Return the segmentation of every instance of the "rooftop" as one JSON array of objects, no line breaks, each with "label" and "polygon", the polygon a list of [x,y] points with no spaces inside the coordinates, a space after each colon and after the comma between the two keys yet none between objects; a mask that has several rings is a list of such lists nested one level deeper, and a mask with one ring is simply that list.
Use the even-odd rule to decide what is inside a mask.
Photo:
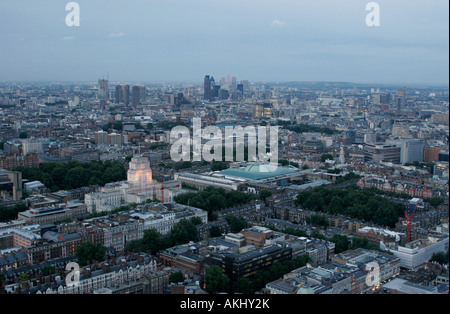
[{"label": "rooftop", "polygon": [[282,175],[291,174],[297,172],[287,167],[278,166],[269,164],[252,164],[246,167],[234,168],[227,169],[219,172],[221,174],[235,177],[239,177],[254,180],[262,179],[274,177]]}]

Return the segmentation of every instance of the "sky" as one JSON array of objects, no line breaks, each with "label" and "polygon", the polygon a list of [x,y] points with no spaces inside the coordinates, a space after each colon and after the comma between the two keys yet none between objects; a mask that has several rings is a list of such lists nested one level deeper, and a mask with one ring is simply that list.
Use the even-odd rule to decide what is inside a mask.
[{"label": "sky", "polygon": [[66,23],[68,0],[1,0],[0,5],[0,81],[93,81],[108,76],[110,81],[177,82],[201,83],[205,75],[213,75],[216,81],[229,75],[254,82],[326,81],[362,83],[376,83],[449,85],[449,0],[378,0],[380,25],[369,27],[366,22],[368,0],[105,0],[75,0],[80,9],[80,25],[69,27]]}]

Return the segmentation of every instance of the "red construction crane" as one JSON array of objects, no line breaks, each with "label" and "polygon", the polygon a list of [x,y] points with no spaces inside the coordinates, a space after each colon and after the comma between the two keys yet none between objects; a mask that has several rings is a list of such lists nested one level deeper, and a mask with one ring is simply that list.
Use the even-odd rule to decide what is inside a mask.
[{"label": "red construction crane", "polygon": [[407,225],[407,242],[408,244],[411,240],[411,223],[414,216],[417,208],[420,202],[421,201],[417,201],[417,202],[410,216],[408,213],[409,206],[407,210],[405,210],[405,215],[406,221],[403,223]]},{"label": "red construction crane", "polygon": [[162,198],[161,200],[161,204],[164,204],[164,190],[167,189],[179,188],[180,186],[180,184],[179,184],[172,186],[164,186],[164,180],[162,180],[161,189]]}]

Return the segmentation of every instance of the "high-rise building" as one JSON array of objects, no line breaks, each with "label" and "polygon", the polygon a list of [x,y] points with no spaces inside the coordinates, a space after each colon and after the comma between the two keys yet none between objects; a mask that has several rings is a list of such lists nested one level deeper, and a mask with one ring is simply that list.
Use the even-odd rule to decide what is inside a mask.
[{"label": "high-rise building", "polygon": [[211,87],[210,76],[208,75],[206,75],[204,79],[204,100],[210,100]]},{"label": "high-rise building", "polygon": [[139,86],[140,92],[140,101],[144,101],[145,100],[146,92],[146,87],[144,86]]},{"label": "high-rise building", "polygon": [[122,102],[123,102],[123,89],[121,85],[117,85],[115,89],[115,103],[118,104]]},{"label": "high-rise building", "polygon": [[141,90],[139,86],[133,86],[132,91],[132,102],[133,106],[136,106],[140,104],[140,92]]},{"label": "high-rise building", "polygon": [[130,87],[129,85],[125,85],[124,88],[124,103],[127,107],[129,105],[130,99]]},{"label": "high-rise building", "polygon": [[13,171],[8,173],[8,177],[11,181],[13,186],[13,200],[16,201],[21,200],[22,198],[22,173],[17,171]]},{"label": "high-rise building", "polygon": [[397,91],[397,113],[400,113],[402,108],[404,108],[404,107],[406,103],[406,87],[401,88],[403,89]]},{"label": "high-rise building", "polygon": [[232,79],[231,83],[231,87],[234,91],[236,89],[237,85],[237,80],[235,76],[233,76]]},{"label": "high-rise building", "polygon": [[243,95],[244,93],[244,86],[241,82],[240,84],[238,84],[236,89],[242,93]]},{"label": "high-rise building", "polygon": [[425,143],[423,139],[403,139],[401,142],[401,153],[400,160],[401,164],[415,162],[413,161],[421,162],[423,161],[424,153]]}]

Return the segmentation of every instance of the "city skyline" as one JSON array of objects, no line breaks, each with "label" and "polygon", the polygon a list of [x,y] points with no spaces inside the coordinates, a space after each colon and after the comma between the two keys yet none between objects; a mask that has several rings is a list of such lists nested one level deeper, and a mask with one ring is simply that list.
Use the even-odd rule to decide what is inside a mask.
[{"label": "city skyline", "polygon": [[231,74],[245,80],[260,82],[308,82],[313,81],[350,82],[358,84],[448,85],[448,1],[379,1],[381,26],[368,27],[365,22],[368,12],[364,8],[369,1],[349,1],[344,4],[326,0],[319,3],[302,1],[229,1],[222,3],[200,0],[182,1],[136,1],[129,3],[114,1],[92,3],[84,0],[79,0],[81,26],[69,28],[65,23],[66,16],[65,3],[56,4],[51,1],[8,3],[0,3],[0,25],[7,31],[0,35],[4,47],[0,53],[0,81],[94,81],[103,74],[109,73],[112,81],[179,82],[200,82],[206,72],[218,78]]}]

